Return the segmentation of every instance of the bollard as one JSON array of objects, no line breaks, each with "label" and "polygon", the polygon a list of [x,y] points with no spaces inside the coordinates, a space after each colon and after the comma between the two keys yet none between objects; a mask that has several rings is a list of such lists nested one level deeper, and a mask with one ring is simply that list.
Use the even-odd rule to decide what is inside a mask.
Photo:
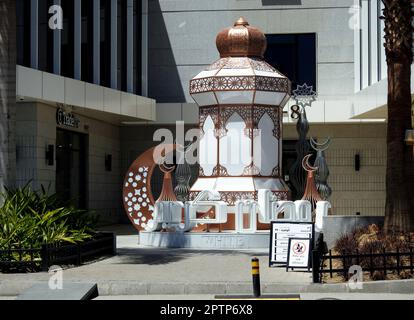
[{"label": "bollard", "polygon": [[260,279],[260,274],[259,259],[257,258],[253,258],[252,261],[252,271],[253,287],[254,297],[259,297],[261,296]]}]

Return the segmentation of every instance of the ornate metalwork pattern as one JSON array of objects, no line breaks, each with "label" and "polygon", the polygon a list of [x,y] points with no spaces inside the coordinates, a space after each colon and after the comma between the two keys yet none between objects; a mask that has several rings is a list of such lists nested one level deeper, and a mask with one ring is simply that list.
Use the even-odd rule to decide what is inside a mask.
[{"label": "ornate metalwork pattern", "polygon": [[280,107],[258,105],[253,107],[253,125],[255,129],[257,129],[260,122],[260,121],[266,112],[267,113],[273,122],[274,127],[273,132],[274,137],[278,139],[282,138],[281,137],[281,127],[282,111]]},{"label": "ornate metalwork pattern", "polygon": [[260,169],[253,163],[252,162],[249,166],[245,167],[242,175],[245,176],[260,176]]},{"label": "ornate metalwork pattern", "polygon": [[225,129],[229,119],[236,113],[242,118],[245,123],[246,128],[247,128],[251,127],[252,115],[252,106],[250,105],[245,106],[225,105],[226,106],[221,105],[220,108],[220,121],[219,128],[221,129]]},{"label": "ornate metalwork pattern", "polygon": [[205,177],[204,169],[200,166],[199,169],[199,177]]},{"label": "ornate metalwork pattern", "polygon": [[205,71],[216,71],[218,72],[223,69],[241,69],[252,68],[253,71],[272,72],[270,73],[278,72],[277,70],[266,62],[260,59],[252,57],[241,57],[243,58],[235,57],[229,57],[225,58],[221,58],[205,69]]},{"label": "ornate metalwork pattern", "polygon": [[214,123],[216,127],[219,121],[219,110],[218,106],[213,106],[211,107],[200,107],[199,110],[199,126],[202,132],[202,134],[204,134],[204,130],[203,129],[205,122],[209,115]]},{"label": "ornate metalwork pattern", "polygon": [[314,166],[318,168],[316,172],[315,179],[318,191],[324,201],[327,201],[332,194],[332,188],[329,186],[327,181],[330,173],[325,156],[324,152],[329,148],[331,141],[329,137],[324,143],[319,144],[311,137],[311,146],[317,153],[315,161]]},{"label": "ornate metalwork pattern", "polygon": [[[237,201],[242,200],[251,200],[258,201],[258,192],[254,191],[243,192],[241,191],[227,191],[225,192],[219,192],[221,196],[221,200],[225,202],[230,206],[234,206]],[[276,201],[287,201],[290,197],[290,191],[271,191],[275,197]],[[201,191],[193,191],[189,194],[190,201],[194,200]]]},{"label": "ornate metalwork pattern", "polygon": [[280,171],[280,167],[279,165],[277,166],[274,168],[273,168],[272,172],[272,176],[276,177],[280,177],[281,173]]},{"label": "ornate metalwork pattern", "polygon": [[289,92],[290,88],[290,83],[288,79],[284,78],[280,78],[260,76],[220,76],[218,77],[211,77],[194,79],[190,81],[190,94],[193,94],[216,91],[247,91],[252,90],[274,92]]},{"label": "ornate metalwork pattern", "polygon": [[223,68],[227,63],[229,59],[232,59],[228,57],[226,58],[221,58],[219,59],[215,62],[205,69],[205,71],[210,71],[219,70]]},{"label": "ornate metalwork pattern", "polygon": [[177,184],[174,190],[176,196],[178,201],[184,202],[188,200],[189,190],[190,190],[191,170],[190,166],[188,163],[186,157],[186,150],[184,149],[180,154],[180,158],[176,167],[175,176]]},{"label": "ornate metalwork pattern", "polygon": [[253,70],[257,71],[270,72],[278,72],[276,69],[264,61],[260,59],[256,58],[249,58],[250,65],[252,66]]},{"label": "ornate metalwork pattern", "polygon": [[213,169],[212,177],[213,176],[229,176],[229,175],[226,168],[223,166],[219,164]]},{"label": "ornate metalwork pattern", "polygon": [[299,84],[295,90],[293,90],[293,96],[296,102],[296,104],[304,108],[307,106],[311,107],[312,103],[316,100],[316,93],[313,89],[313,86],[308,86],[306,83],[301,86]]}]

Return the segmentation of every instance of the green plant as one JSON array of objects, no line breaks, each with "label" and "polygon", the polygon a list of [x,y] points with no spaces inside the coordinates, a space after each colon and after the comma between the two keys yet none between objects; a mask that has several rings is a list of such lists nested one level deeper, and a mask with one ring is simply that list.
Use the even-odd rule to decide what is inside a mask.
[{"label": "green plant", "polygon": [[40,191],[33,191],[29,184],[21,188],[13,189],[7,189],[2,195],[3,204],[0,208],[0,250],[12,247],[19,248],[39,248],[43,244],[53,244],[66,242],[71,243],[76,243],[84,241],[92,237],[96,226],[97,220],[95,216],[84,210],[77,209],[70,205],[61,202],[56,194],[51,194],[42,186]]}]

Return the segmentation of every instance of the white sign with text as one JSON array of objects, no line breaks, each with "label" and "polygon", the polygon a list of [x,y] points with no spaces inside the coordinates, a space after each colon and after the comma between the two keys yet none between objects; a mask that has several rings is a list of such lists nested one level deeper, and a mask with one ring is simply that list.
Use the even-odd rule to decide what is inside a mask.
[{"label": "white sign with text", "polygon": [[288,254],[289,238],[306,238],[312,241],[313,237],[314,229],[314,223],[290,222],[277,222],[275,221],[271,223],[270,248],[269,265],[271,266],[279,264],[287,264]]}]

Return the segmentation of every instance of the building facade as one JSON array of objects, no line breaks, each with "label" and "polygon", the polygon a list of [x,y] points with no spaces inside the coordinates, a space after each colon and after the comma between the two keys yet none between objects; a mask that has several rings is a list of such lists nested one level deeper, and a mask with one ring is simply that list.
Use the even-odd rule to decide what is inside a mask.
[{"label": "building facade", "polygon": [[42,185],[59,194],[62,199],[70,201],[78,207],[96,211],[100,217],[101,223],[117,223],[123,216],[121,205],[121,187],[123,175],[121,168],[121,128],[123,122],[142,120],[155,121],[155,100],[147,98],[147,1],[87,0],[60,0],[56,1],[42,0],[16,0],[17,17],[16,98],[15,140],[16,144],[16,184],[21,186],[30,182],[35,190]]},{"label": "building facade", "polygon": [[[23,185],[30,181],[35,189],[44,185],[72,200],[79,206],[98,211],[104,223],[127,221],[122,210],[122,178],[128,167],[139,154],[158,143],[153,141],[153,133],[160,128],[175,130],[176,121],[183,121],[187,129],[198,126],[198,108],[189,93],[189,80],[218,58],[215,40],[216,34],[242,16],[266,34],[268,45],[265,59],[289,77],[294,86],[305,83],[313,85],[319,96],[307,112],[311,127],[309,135],[318,139],[332,138],[332,144],[326,154],[330,172],[329,183],[334,191],[331,200],[335,215],[382,215],[385,203],[386,129],[386,107],[387,91],[386,70],[380,0],[147,0],[16,0],[16,96],[15,129],[11,130],[16,147],[8,158],[15,162],[17,185]],[[290,108],[294,102],[290,101],[284,110],[284,177],[289,181],[288,168],[297,134]],[[356,159],[360,159],[360,167],[356,166]],[[13,184],[2,179],[1,184]]]}]

